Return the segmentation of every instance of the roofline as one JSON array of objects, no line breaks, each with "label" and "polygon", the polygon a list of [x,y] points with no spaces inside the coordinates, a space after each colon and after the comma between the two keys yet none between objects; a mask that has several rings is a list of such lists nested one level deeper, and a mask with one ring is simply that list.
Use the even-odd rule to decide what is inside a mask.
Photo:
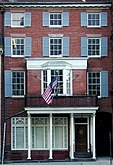
[{"label": "roofline", "polygon": [[41,3],[43,2],[39,3],[35,3],[31,2],[33,3],[2,3],[1,2],[0,7],[9,8],[16,8],[14,7],[19,8],[27,8],[25,7],[30,8],[52,8],[50,7],[55,8],[110,8],[111,6],[111,2],[107,3],[60,3],[62,2],[58,3],[59,2],[55,3]]}]

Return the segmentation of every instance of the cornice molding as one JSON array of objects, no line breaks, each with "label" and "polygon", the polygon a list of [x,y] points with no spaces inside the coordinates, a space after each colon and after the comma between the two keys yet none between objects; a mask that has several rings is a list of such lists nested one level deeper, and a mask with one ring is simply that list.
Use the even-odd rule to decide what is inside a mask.
[{"label": "cornice molding", "polygon": [[9,8],[110,8],[112,6],[111,3],[82,3],[76,4],[70,3],[66,4],[68,3],[61,3],[63,4],[57,3],[58,4],[54,3],[55,4],[47,3],[20,3],[22,4],[18,3],[6,3],[2,4],[1,2],[0,7]]}]

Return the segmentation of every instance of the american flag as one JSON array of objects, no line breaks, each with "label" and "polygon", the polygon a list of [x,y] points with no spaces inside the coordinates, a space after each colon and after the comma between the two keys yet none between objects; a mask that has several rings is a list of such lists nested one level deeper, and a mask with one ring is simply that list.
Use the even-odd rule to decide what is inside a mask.
[{"label": "american flag", "polygon": [[52,90],[57,84],[57,77],[55,77],[50,83],[42,95],[43,98],[48,105],[51,103],[52,103],[53,98],[52,95]]}]

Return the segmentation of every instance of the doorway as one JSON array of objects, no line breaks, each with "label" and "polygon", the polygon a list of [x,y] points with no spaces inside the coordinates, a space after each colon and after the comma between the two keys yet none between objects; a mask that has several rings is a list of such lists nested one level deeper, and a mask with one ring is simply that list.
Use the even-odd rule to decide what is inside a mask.
[{"label": "doorway", "polygon": [[75,156],[79,157],[83,157],[86,156],[88,148],[87,150],[87,118],[82,118],[84,119],[79,118],[77,120],[76,118],[75,127]]}]

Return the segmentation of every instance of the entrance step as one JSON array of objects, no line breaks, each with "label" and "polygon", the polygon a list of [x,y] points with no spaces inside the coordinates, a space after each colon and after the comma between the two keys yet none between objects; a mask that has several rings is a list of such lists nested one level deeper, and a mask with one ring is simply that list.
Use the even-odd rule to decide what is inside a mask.
[{"label": "entrance step", "polygon": [[75,158],[91,158],[92,156],[92,154],[88,152],[77,152],[75,153],[74,154]]}]

